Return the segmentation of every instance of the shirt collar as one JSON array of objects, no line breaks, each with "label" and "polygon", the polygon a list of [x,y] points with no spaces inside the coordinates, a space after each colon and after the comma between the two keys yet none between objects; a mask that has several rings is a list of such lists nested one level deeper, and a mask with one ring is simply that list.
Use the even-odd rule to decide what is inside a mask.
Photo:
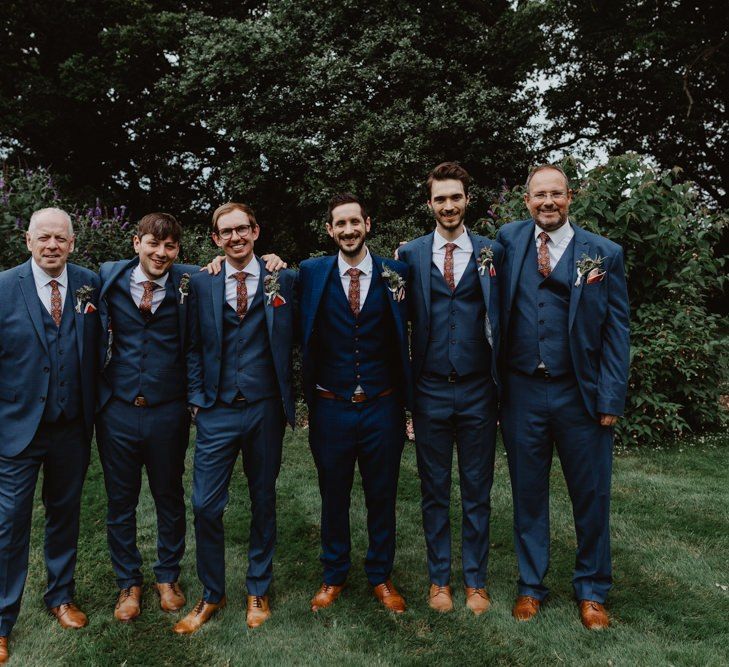
[{"label": "shirt collar", "polygon": [[[555,246],[559,245],[563,242],[570,239],[574,236],[574,231],[568,219],[562,226],[555,230],[547,232],[550,239]],[[539,226],[535,224],[534,235],[535,239],[538,239],[539,235],[543,231]]]},{"label": "shirt collar", "polygon": [[365,245],[366,255],[356,267],[350,266],[344,259],[340,250],[338,254],[338,266],[340,277],[344,277],[351,268],[358,268],[364,275],[371,275],[373,264],[372,258],[367,247]]},{"label": "shirt collar", "polygon": [[[150,280],[146,275],[139,264],[132,270],[131,281],[136,284],[141,284],[149,280]],[[164,275],[150,281],[164,289],[170,272],[166,272]]]},{"label": "shirt collar", "polygon": [[51,280],[56,280],[61,287],[68,288],[68,276],[67,265],[65,265],[63,270],[59,277],[54,278],[46,273],[35,261],[34,258],[31,258],[31,266],[34,279],[37,288],[45,287]]},{"label": "shirt collar", "polygon": [[235,274],[243,271],[250,275],[250,276],[258,278],[260,275],[260,268],[257,257],[254,254],[244,269],[236,269],[226,259],[225,264],[225,277],[227,281],[230,278]]},{"label": "shirt collar", "polygon": [[452,241],[449,241],[440,234],[437,229],[434,231],[433,244],[433,248],[436,250],[441,250],[448,242],[453,243],[460,249],[470,252],[474,249],[469,236],[464,226],[464,231],[459,237]]}]

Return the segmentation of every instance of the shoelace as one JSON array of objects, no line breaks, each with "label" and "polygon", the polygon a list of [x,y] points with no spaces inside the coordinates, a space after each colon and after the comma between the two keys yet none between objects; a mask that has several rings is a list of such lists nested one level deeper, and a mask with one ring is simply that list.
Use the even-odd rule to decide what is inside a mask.
[{"label": "shoelace", "polygon": [[253,602],[252,605],[253,606],[257,608],[262,608],[263,604],[262,605],[263,600],[262,596],[254,596]]},{"label": "shoelace", "polygon": [[201,613],[203,609],[205,604],[205,600],[201,598],[196,604],[193,609],[193,614],[197,614]]},{"label": "shoelace", "polygon": [[600,605],[594,601],[586,601],[589,608],[595,611],[600,611]]},{"label": "shoelace", "polygon": [[72,603],[62,603],[60,606],[59,604],[57,616],[60,617],[64,615],[68,610],[72,608]]},{"label": "shoelace", "polygon": [[392,594],[392,590],[389,584],[389,582],[383,582],[381,585],[385,594],[390,595]]},{"label": "shoelace", "polygon": [[119,598],[120,602],[125,600],[132,595],[132,591],[130,586],[129,588],[125,588],[121,590],[119,594]]},{"label": "shoelace", "polygon": [[430,597],[435,597],[441,594],[448,594],[448,587],[446,586],[436,586],[436,590],[432,596]]},{"label": "shoelace", "polygon": [[483,599],[487,599],[487,595],[485,591],[486,590],[481,588],[477,588],[472,590],[471,595],[477,595],[483,598]]},{"label": "shoelace", "polygon": [[329,593],[334,587],[334,585],[327,584],[323,584],[322,589],[324,592]]},{"label": "shoelace", "polygon": [[179,594],[179,588],[177,583],[175,582],[168,582],[160,585],[165,587],[175,594]]}]

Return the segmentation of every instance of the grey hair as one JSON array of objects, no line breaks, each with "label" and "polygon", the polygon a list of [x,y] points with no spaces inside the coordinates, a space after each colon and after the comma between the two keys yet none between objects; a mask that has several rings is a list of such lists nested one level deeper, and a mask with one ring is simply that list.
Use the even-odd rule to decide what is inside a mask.
[{"label": "grey hair", "polygon": [[535,174],[541,171],[549,169],[557,171],[564,177],[567,190],[570,191],[570,186],[569,179],[564,170],[559,165],[553,164],[545,164],[547,163],[533,167],[529,173],[525,185],[527,193],[529,192],[529,187],[532,179]]},{"label": "grey hair", "polygon": [[52,207],[48,207],[34,211],[30,219],[27,232],[32,235],[35,224],[40,218],[48,214],[52,214],[59,215],[66,220],[68,227],[70,236],[74,236],[73,224],[70,215],[63,209]]}]

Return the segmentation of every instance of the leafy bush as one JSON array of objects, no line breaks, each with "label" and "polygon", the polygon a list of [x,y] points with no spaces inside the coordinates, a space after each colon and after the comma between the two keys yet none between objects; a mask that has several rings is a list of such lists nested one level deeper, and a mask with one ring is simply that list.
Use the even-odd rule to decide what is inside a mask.
[{"label": "leafy bush", "polygon": [[[660,442],[667,434],[678,436],[692,430],[714,428],[726,424],[726,411],[720,407],[719,400],[727,370],[727,323],[707,309],[708,298],[725,289],[727,279],[724,269],[727,258],[715,256],[714,249],[729,218],[725,213],[712,212],[703,205],[694,184],[680,180],[679,170],[658,171],[634,154],[612,157],[605,165],[588,170],[572,159],[565,160],[563,166],[572,179],[576,191],[569,215],[576,224],[619,243],[624,248],[631,312],[631,375],[625,417],[618,423],[617,436],[621,442]],[[500,224],[529,216],[522,199],[524,189],[520,186],[505,192],[501,200],[493,205],[494,218],[481,220],[475,227],[492,236]]]}]

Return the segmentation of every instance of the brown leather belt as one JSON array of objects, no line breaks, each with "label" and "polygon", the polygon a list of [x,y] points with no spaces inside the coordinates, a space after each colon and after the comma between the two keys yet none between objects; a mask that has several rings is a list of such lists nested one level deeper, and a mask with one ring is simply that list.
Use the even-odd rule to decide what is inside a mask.
[{"label": "brown leather belt", "polygon": [[146,398],[145,397],[140,395],[135,398],[133,402],[133,405],[137,407],[148,407],[148,403]]},{"label": "brown leather belt", "polygon": [[[371,399],[363,393],[355,393],[348,402],[357,403],[361,403],[378,398],[390,395],[394,392],[394,388],[391,387],[379,393]],[[332,392],[322,389],[316,389],[317,395],[323,398],[333,400],[347,401],[348,400]]]}]

